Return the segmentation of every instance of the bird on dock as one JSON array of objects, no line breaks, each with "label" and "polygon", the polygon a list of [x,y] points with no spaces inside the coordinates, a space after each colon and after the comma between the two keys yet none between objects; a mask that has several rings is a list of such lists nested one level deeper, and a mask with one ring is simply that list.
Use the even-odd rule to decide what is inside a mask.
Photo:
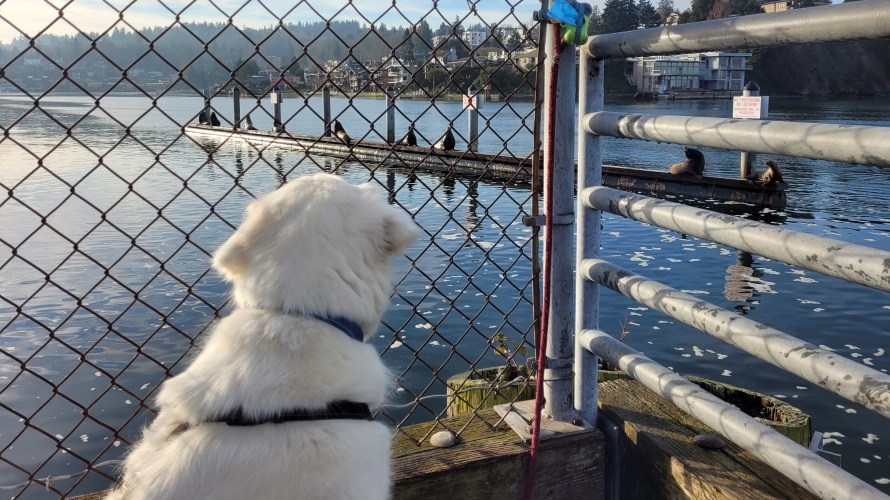
[{"label": "bird on dock", "polygon": [[417,140],[416,136],[414,132],[414,126],[410,125],[406,136],[399,140],[396,144],[398,145],[417,146]]},{"label": "bird on dock", "polygon": [[246,129],[250,131],[253,130],[258,130],[253,124],[250,115],[248,114],[245,119]]},{"label": "bird on dock", "polygon": [[219,127],[221,124],[220,120],[219,120],[215,114],[215,112],[211,112],[210,119],[210,124],[215,127]]},{"label": "bird on dock", "polygon": [[276,119],[273,124],[273,131],[276,133],[284,133],[286,132],[285,127],[285,125]]},{"label": "bird on dock", "polygon": [[438,141],[433,145],[433,149],[451,150],[455,150],[456,143],[455,138],[452,132],[452,128],[450,124],[446,132],[439,141]]},{"label": "bird on dock", "polygon": [[781,171],[781,169],[772,159],[765,162],[767,167],[767,171],[758,171],[744,178],[751,184],[756,183],[763,187],[780,182],[784,182]]},{"label": "bird on dock", "polygon": [[208,120],[206,115],[206,111],[201,111],[203,112],[199,113],[198,118],[199,124],[208,124]]},{"label": "bird on dock", "polygon": [[705,159],[703,154],[699,151],[685,146],[683,149],[687,160],[684,162],[676,164],[670,166],[669,171],[670,173],[678,175],[692,175],[700,178],[703,174],[705,165]]},{"label": "bird on dock", "polygon": [[349,135],[345,131],[341,123],[337,119],[334,122],[334,133],[337,138],[342,142],[347,145],[351,145],[351,139]]}]

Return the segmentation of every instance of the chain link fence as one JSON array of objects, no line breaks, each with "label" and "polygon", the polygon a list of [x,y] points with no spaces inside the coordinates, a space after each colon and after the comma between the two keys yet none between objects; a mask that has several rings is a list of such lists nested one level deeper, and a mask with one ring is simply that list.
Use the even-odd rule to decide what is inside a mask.
[{"label": "chain link fence", "polygon": [[[152,416],[153,396],[164,379],[181,371],[216,317],[226,314],[228,288],[209,268],[210,254],[235,229],[249,200],[296,177],[321,170],[339,173],[354,182],[377,182],[390,193],[390,201],[411,213],[423,230],[420,239],[396,265],[395,296],[373,343],[399,380],[377,417],[397,427],[432,421],[427,436],[442,427],[442,418],[459,411],[475,411],[483,397],[498,392],[508,401],[531,394],[522,369],[534,343],[535,232],[520,222],[536,208],[530,175],[537,163],[539,36],[529,13],[541,5],[501,0],[375,6],[354,1],[334,8],[320,2],[245,1],[71,2],[0,0],[0,188],[0,460],[0,487],[12,498],[66,497],[105,489],[115,477],[112,466]],[[323,153],[326,107],[352,138],[348,151]],[[386,144],[386,89],[393,93],[397,140],[413,125],[418,147]],[[471,85],[485,96],[477,135],[471,136],[461,99]],[[431,148],[450,127],[456,139],[455,152]],[[269,97],[276,88],[283,92],[279,124]],[[495,367],[480,396],[469,387]],[[219,126],[195,126],[201,116],[219,121]],[[241,116],[236,118],[232,100],[237,88]],[[449,390],[447,380],[468,371]],[[322,94],[325,87],[333,94],[327,104]],[[466,151],[475,138],[479,153]]]}]

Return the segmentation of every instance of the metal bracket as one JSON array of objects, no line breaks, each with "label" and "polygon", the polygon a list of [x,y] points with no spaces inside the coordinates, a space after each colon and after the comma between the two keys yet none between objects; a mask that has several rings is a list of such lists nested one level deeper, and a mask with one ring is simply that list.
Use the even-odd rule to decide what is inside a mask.
[{"label": "metal bracket", "polygon": [[[510,426],[513,431],[528,444],[531,443],[532,425],[534,418],[535,400],[528,400],[520,402],[497,405],[493,408],[503,418],[505,423]],[[542,418],[541,422],[539,439],[543,440],[576,433],[593,431],[594,427],[575,413],[571,423],[553,420],[548,418]]]},{"label": "metal bracket", "polygon": [[[543,227],[546,223],[546,215],[539,215],[535,216],[523,216],[522,221],[523,225],[530,227]],[[575,217],[574,213],[569,213],[567,214],[557,214],[552,216],[552,225],[572,225],[575,221]]]},{"label": "metal bracket", "polygon": [[832,463],[838,467],[841,467],[841,454],[831,452],[823,450],[823,433],[818,431],[814,431],[808,450],[812,451],[824,459]]}]

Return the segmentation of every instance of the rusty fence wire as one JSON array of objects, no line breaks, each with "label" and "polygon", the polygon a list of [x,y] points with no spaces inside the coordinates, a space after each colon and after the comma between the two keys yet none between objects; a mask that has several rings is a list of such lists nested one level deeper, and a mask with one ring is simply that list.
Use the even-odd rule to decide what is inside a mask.
[{"label": "rusty fence wire", "polygon": [[[323,170],[337,173],[354,182],[378,182],[423,227],[420,239],[396,265],[394,298],[373,343],[399,379],[378,417],[396,428],[432,420],[428,434],[410,437],[418,443],[443,426],[441,419],[467,411],[495,426],[498,418],[479,414],[480,401],[495,394],[506,400],[529,397],[526,363],[534,343],[534,232],[521,223],[536,203],[529,185],[538,154],[536,89],[540,63],[538,31],[530,15],[540,4],[509,0],[375,6],[354,1],[332,8],[325,2],[258,0],[56,2],[24,0],[0,0],[0,355],[0,488],[13,498],[67,497],[102,490],[114,481],[114,465],[152,416],[153,396],[164,379],[181,371],[215,319],[227,313],[227,286],[209,269],[210,255],[238,224],[247,201],[298,176]],[[484,97],[475,134],[461,99],[471,86]],[[327,113],[345,128],[351,143],[324,136]],[[413,125],[418,146],[394,144],[388,118],[399,141]],[[450,128],[456,140],[454,152],[432,147]],[[280,123],[270,97],[281,90]]]}]

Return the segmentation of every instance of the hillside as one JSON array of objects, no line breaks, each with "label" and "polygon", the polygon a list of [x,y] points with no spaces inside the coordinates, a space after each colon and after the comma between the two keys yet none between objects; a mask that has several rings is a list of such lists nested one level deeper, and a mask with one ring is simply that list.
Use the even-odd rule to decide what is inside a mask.
[{"label": "hillside", "polygon": [[762,94],[783,95],[890,95],[890,40],[868,40],[855,42],[838,42],[775,47],[759,52],[752,59],[754,66],[752,79],[760,85]]}]

